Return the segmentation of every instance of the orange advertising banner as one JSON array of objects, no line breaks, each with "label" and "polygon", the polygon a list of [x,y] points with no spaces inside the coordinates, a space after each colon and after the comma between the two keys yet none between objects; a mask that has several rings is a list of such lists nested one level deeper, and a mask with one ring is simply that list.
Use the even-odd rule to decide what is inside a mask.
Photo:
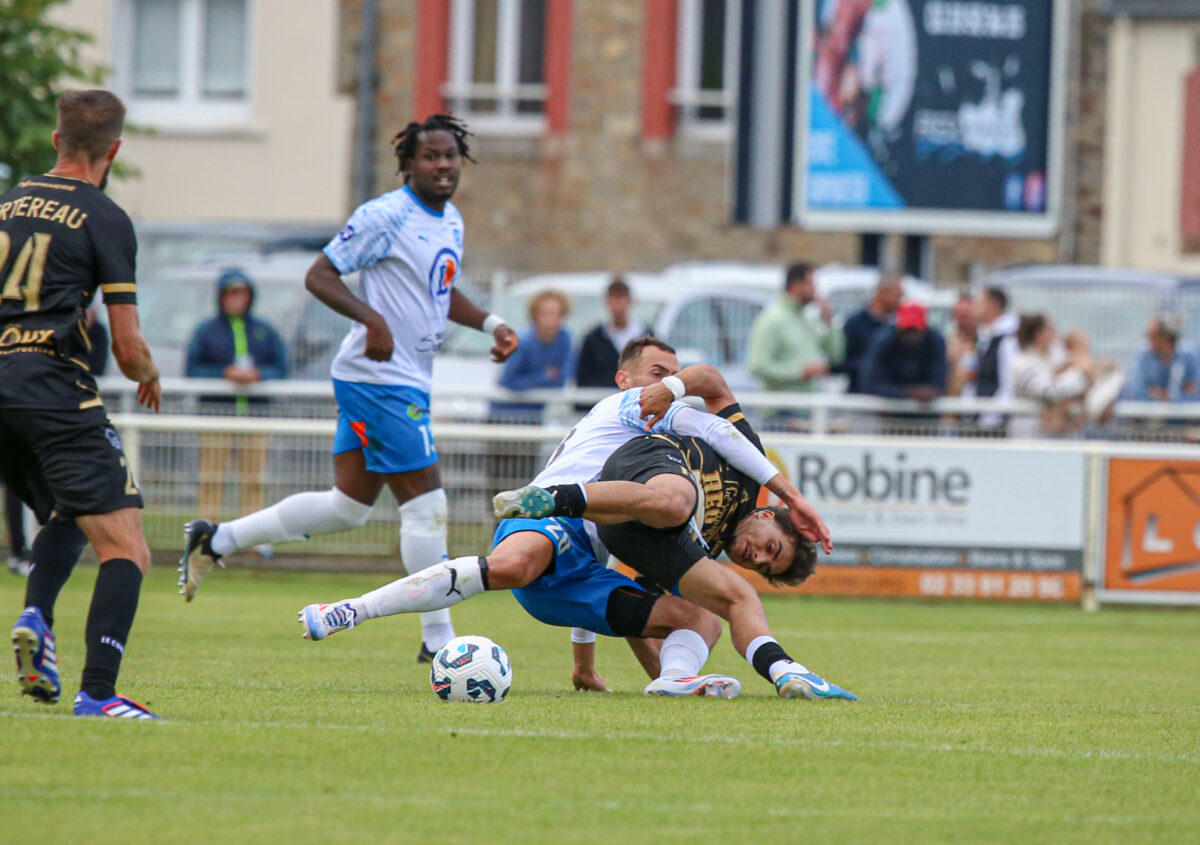
[{"label": "orange advertising banner", "polygon": [[1103,586],[1105,590],[1175,592],[1200,592],[1200,461],[1110,458],[1108,468],[1107,528]]},{"label": "orange advertising banner", "polygon": [[887,567],[860,567],[818,566],[817,572],[800,587],[774,587],[756,573],[742,572],[760,593],[798,593],[832,595],[961,598],[1057,601],[1074,601],[1080,598],[1082,581],[1080,572],[1050,572],[982,571],[966,569],[934,569]]},{"label": "orange advertising banner", "polygon": [[[983,571],[966,569],[933,569],[892,567],[819,566],[816,573],[799,587],[774,587],[758,574],[741,569],[736,570],[761,593],[798,593],[824,595],[960,598],[1056,601],[1078,601],[1081,595],[1082,579],[1079,571],[1055,572]],[[638,577],[633,570],[621,564],[618,569],[631,577]]]}]

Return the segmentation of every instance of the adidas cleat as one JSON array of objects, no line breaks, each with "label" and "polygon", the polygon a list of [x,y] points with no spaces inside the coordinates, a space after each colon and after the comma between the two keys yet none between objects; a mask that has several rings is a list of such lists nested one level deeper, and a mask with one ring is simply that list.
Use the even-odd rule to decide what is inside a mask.
[{"label": "adidas cleat", "polygon": [[774,682],[779,696],[785,698],[806,698],[812,700],[857,700],[857,696],[850,692],[825,680],[814,673],[783,672]]},{"label": "adidas cleat", "polygon": [[41,610],[35,607],[28,607],[20,614],[11,632],[20,684],[23,692],[46,704],[52,704],[58,701],[61,691],[60,675],[57,666],[55,636],[44,620]]},{"label": "adidas cleat", "polygon": [[74,715],[82,717],[87,716],[96,716],[118,718],[160,720],[160,717],[152,713],[148,709],[134,701],[123,696],[117,695],[110,698],[97,700],[81,690],[74,699]]},{"label": "adidas cleat", "polygon": [[352,629],[357,621],[357,612],[347,600],[332,604],[314,604],[306,606],[298,614],[300,623],[304,626],[303,637],[314,641],[323,639],[336,632]]},{"label": "adidas cleat", "polygon": [[524,518],[541,519],[553,515],[556,505],[554,496],[545,489],[531,485],[515,490],[504,491],[493,497],[494,515],[498,518]]},{"label": "adidas cleat", "polygon": [[739,696],[742,690],[742,683],[734,677],[714,674],[707,674],[700,676],[669,678],[660,677],[651,682],[644,690],[645,695],[683,696],[702,696],[731,699]]},{"label": "adidas cleat", "polygon": [[423,640],[416,659],[417,664],[431,664],[436,656],[436,652],[429,649]]},{"label": "adidas cleat", "polygon": [[205,519],[197,519],[186,523],[184,531],[185,547],[178,567],[180,594],[184,595],[186,601],[191,602],[201,582],[215,564],[224,567],[221,556],[213,552],[211,544],[217,526]]}]

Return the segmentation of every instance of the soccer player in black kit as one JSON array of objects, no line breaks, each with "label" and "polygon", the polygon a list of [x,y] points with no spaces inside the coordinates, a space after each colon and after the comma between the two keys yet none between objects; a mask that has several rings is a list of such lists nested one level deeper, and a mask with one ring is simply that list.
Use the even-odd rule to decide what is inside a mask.
[{"label": "soccer player in black kit", "polygon": [[52,624],[54,603],[88,540],[101,561],[86,624],[86,658],[73,713],[78,716],[157,719],[148,709],[116,693],[115,684],[150,556],[141,528],[142,499],[87,364],[86,310],[99,288],[107,308],[114,356],[124,376],[138,383],[138,402],[157,411],[161,400],[159,374],[139,326],[136,304],[135,237],[129,217],[102,192],[119,145],[126,110],[119,99],[105,90],[68,91],[59,98],[57,128],[52,137],[59,157],[51,172],[23,179],[0,199],[0,478],[30,506],[44,526],[34,543],[24,609],[11,631],[22,692],[50,705],[58,700],[61,689]]},{"label": "soccer player in black kit", "polygon": [[[679,594],[729,621],[735,648],[785,698],[854,700],[856,696],[793,660],[769,631],[761,603],[743,579],[726,577],[714,558],[724,550],[736,565],[758,572],[774,584],[800,584],[815,570],[816,547],[800,534],[787,508],[757,508],[760,485],[725,461],[710,444],[699,438],[654,434],[632,439],[609,455],[597,482],[524,488],[499,495],[493,502],[510,506],[505,515],[541,518],[556,516],[580,517],[596,523],[600,540],[611,553],[638,572],[644,586]],[[717,411],[762,452],[761,441],[735,402]],[[741,635],[732,615],[735,605],[753,609],[740,620]]]}]

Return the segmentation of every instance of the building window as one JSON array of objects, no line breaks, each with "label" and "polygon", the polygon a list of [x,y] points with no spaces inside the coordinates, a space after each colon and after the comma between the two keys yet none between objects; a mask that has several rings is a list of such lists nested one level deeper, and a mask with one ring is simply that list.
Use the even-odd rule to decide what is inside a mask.
[{"label": "building window", "polygon": [[733,138],[733,118],[737,92],[740,3],[735,0],[679,0],[676,64],[676,85],[669,95],[670,102],[676,107],[678,132],[682,135],[706,139],[726,141]]},{"label": "building window", "polygon": [[473,129],[492,133],[537,134],[546,128],[546,103],[548,92],[545,76],[546,0],[453,0],[450,24],[450,44],[447,79],[441,90],[450,108],[471,123]]},{"label": "building window", "polygon": [[250,117],[249,40],[250,15],[249,0],[123,0],[118,4],[114,43],[114,84],[128,100],[131,121],[158,128],[225,129],[247,125]]}]

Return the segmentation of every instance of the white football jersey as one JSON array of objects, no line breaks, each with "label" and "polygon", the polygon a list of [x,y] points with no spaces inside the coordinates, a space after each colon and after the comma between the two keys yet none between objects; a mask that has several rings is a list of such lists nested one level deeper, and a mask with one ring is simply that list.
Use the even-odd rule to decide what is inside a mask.
[{"label": "white football jersey", "polygon": [[428,209],[407,186],[376,198],[360,206],[337,236],[324,249],[325,254],[342,275],[360,271],[360,297],[385,318],[394,340],[394,352],[389,362],[372,361],[363,355],[367,328],[356,321],[344,338],[331,366],[332,377],[344,381],[416,387],[427,393],[431,391],[433,359],[441,344],[446,326],[451,291],[460,271],[463,248],[464,223],[458,210],[448,201],[442,213]]},{"label": "white football jersey", "polygon": [[[633,388],[605,398],[596,404],[571,430],[560,443],[542,471],[533,479],[532,484],[540,487],[568,483],[584,483],[596,480],[607,458],[622,445],[637,436],[648,433],[640,416],[639,398],[642,388]],[[669,426],[679,408],[686,407],[683,402],[674,402],[665,417],[653,426],[654,433],[674,433]]]},{"label": "white football jersey", "polygon": [[640,396],[643,388],[633,388],[602,399],[572,429],[558,446],[545,467],[531,483],[539,487],[569,483],[585,483],[597,480],[608,457],[621,446],[636,437],[651,433],[698,437],[706,441],[735,468],[763,485],[778,473],[778,469],[744,436],[727,420],[694,408],[680,401],[673,401],[664,417],[647,430],[641,417]]}]

